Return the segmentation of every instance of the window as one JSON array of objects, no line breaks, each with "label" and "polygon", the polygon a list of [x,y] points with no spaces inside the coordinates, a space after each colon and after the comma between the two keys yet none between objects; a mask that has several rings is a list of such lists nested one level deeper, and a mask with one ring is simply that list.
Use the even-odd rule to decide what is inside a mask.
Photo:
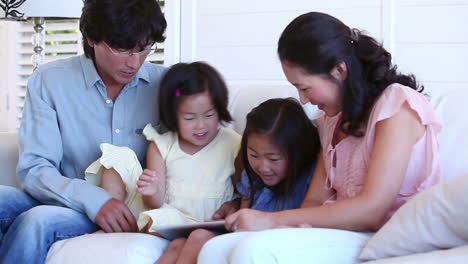
[{"label": "window", "polygon": [[[47,21],[45,25],[45,54],[44,63],[59,59],[67,58],[78,54],[82,54],[81,35],[78,29],[79,25],[78,20],[58,20],[56,21]],[[14,109],[10,112],[16,116],[16,121],[15,128],[18,128],[21,120],[28,79],[34,69],[31,61],[31,57],[33,53],[33,47],[31,43],[31,39],[34,32],[32,21],[23,23],[17,23],[17,68],[17,83],[14,92],[16,98],[11,105]]]},{"label": "window", "polygon": [[[8,27],[13,27],[5,38],[9,41],[15,41],[16,45],[11,46],[13,50],[9,51],[14,53],[4,59],[0,53],[0,57],[7,65],[8,72],[4,76],[7,80],[0,89],[8,90],[2,94],[0,90],[0,96],[5,94],[6,105],[0,107],[0,117],[5,115],[0,122],[0,131],[14,131],[18,129],[21,121],[28,80],[33,71],[33,66],[31,61],[31,57],[33,53],[33,46],[31,43],[31,39],[34,32],[32,20],[22,23],[13,23]],[[83,53],[82,42],[82,36],[79,30],[79,19],[73,20],[47,20],[44,26],[45,38],[45,54],[44,63],[59,59],[63,59]],[[164,64],[164,43],[158,43],[156,52],[150,55],[146,60],[153,63]],[[164,13],[164,1],[160,0],[159,2]],[[13,68],[9,65],[15,65]],[[1,124],[2,121],[7,124]]]}]

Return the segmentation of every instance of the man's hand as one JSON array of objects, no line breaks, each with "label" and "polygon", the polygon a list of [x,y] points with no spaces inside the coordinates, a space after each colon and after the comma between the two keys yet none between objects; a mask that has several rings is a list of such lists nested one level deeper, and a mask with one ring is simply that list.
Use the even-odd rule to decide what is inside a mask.
[{"label": "man's hand", "polygon": [[215,220],[219,220],[224,219],[228,216],[236,212],[240,207],[240,199],[235,199],[237,200],[230,201],[223,203],[219,209],[213,214],[212,219]]},{"label": "man's hand", "polygon": [[138,230],[135,218],[125,203],[119,200],[112,198],[102,206],[97,215],[95,220],[96,224],[100,226],[106,233],[119,232],[137,232]]}]

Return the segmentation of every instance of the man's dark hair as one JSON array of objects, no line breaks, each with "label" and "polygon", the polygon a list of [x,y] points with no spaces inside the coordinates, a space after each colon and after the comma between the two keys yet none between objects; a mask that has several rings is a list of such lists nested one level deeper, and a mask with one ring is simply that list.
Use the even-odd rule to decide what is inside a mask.
[{"label": "man's dark hair", "polygon": [[124,49],[131,49],[137,46],[142,49],[157,42],[163,42],[165,38],[164,33],[167,25],[166,21],[156,0],[85,0],[80,21],[80,29],[83,35],[83,46],[85,55],[89,58],[94,59],[94,49],[88,44],[87,40],[97,43],[104,40],[110,47]]}]

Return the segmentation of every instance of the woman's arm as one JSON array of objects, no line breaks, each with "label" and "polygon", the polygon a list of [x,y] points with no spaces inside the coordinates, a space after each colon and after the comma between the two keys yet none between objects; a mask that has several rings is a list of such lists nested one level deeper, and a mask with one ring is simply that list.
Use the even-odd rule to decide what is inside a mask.
[{"label": "woman's arm", "polygon": [[325,189],[326,173],[324,166],[324,163],[322,154],[321,152],[317,160],[317,164],[312,177],[311,182],[304,200],[301,205],[301,208],[313,207],[322,205],[328,199],[336,193],[333,189],[327,190]]},{"label": "woman's arm", "polygon": [[239,226],[238,230],[258,230],[270,228],[280,225],[293,225],[308,224],[314,227],[336,228],[340,229],[361,231],[366,230],[375,230],[380,227],[399,191],[404,178],[414,145],[423,135],[425,129],[416,113],[405,103],[397,114],[376,124],[375,144],[371,154],[369,170],[365,180],[362,192],[358,195],[352,198],[321,206],[282,211],[273,213],[266,213],[253,210],[242,210],[230,216],[227,220],[231,226],[235,223]]},{"label": "woman's arm", "polygon": [[154,142],[151,142],[148,147],[147,156],[147,169],[144,170],[137,183],[138,188],[137,191],[142,194],[145,205],[151,208],[157,208],[161,207],[164,202],[165,196],[166,174],[166,167],[165,163],[157,146]]}]

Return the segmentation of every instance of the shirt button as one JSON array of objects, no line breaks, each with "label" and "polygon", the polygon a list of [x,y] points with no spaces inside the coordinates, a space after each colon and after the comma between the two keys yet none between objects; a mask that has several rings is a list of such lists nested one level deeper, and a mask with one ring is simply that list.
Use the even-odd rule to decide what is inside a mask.
[{"label": "shirt button", "polygon": [[115,129],[115,133],[118,134],[120,133],[120,129]]},{"label": "shirt button", "polygon": [[111,102],[110,98],[109,100],[108,98],[106,101],[107,104],[110,104]]}]

